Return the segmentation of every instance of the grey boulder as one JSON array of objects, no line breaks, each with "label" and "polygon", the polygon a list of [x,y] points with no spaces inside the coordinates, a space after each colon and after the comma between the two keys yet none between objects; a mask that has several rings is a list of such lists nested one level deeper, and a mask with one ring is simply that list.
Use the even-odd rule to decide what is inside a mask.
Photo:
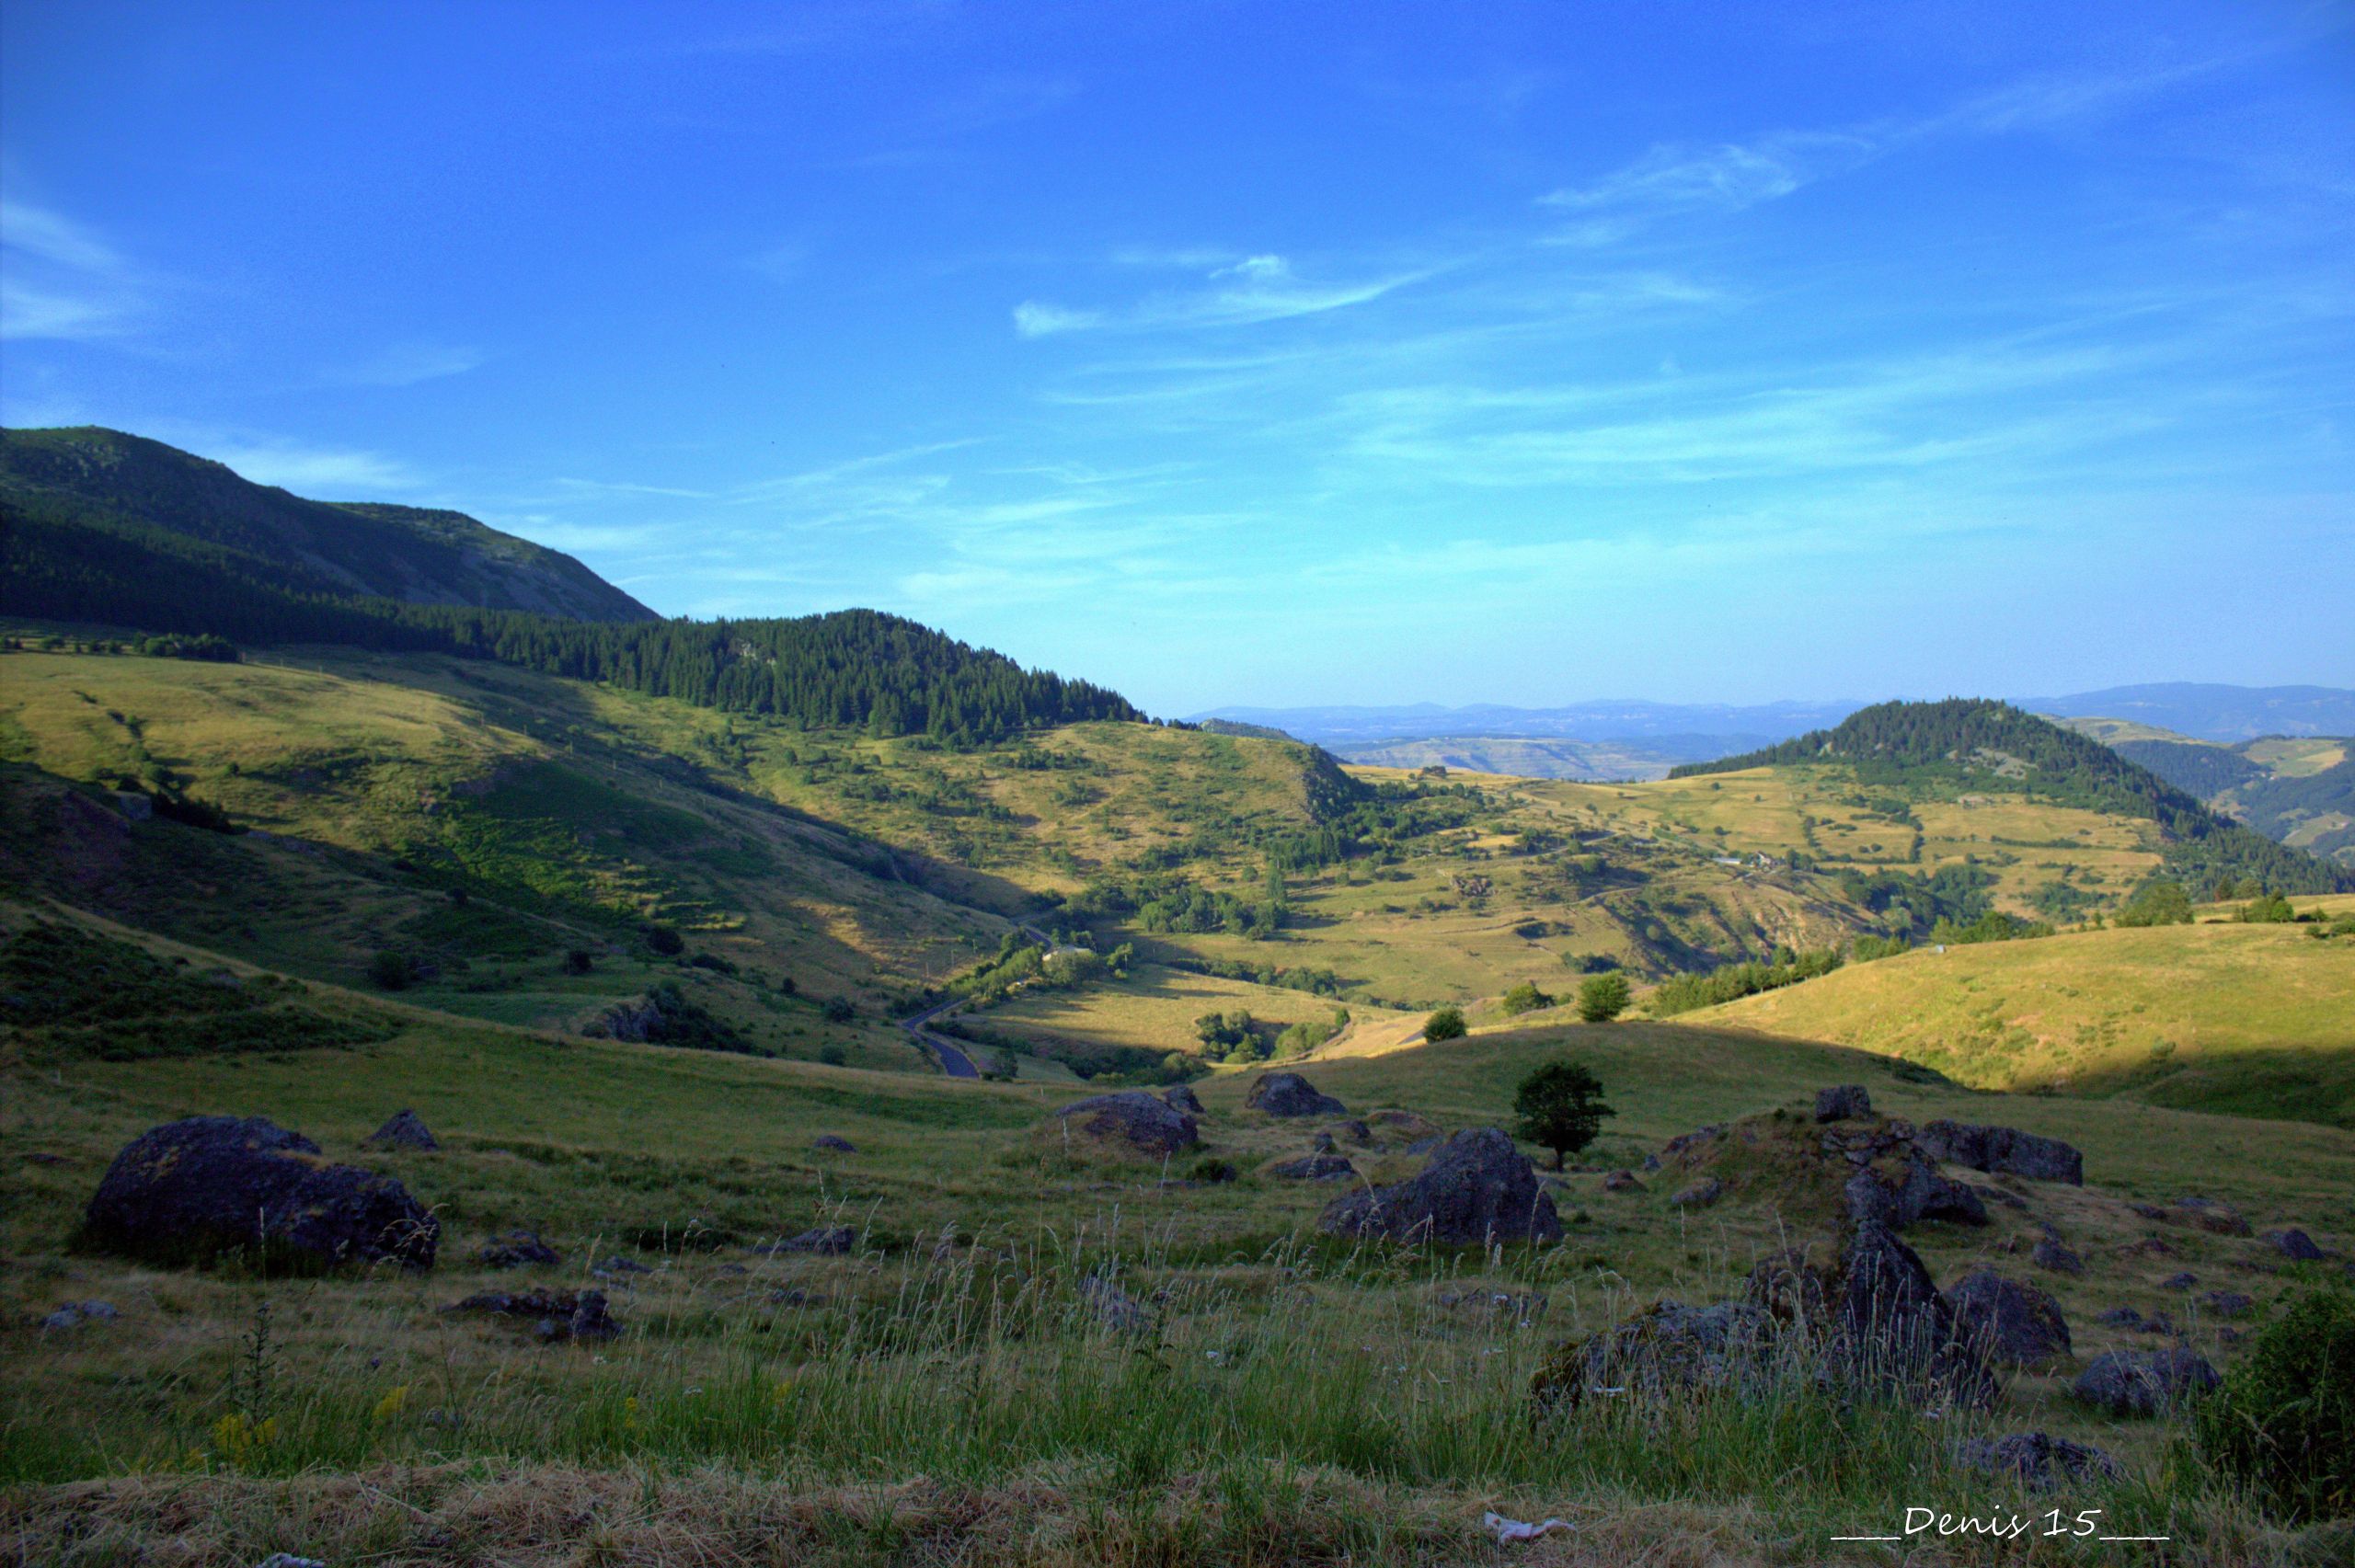
[{"label": "grey boulder", "polygon": [[1969,1273],[1944,1293],[1954,1314],[1958,1333],[1990,1360],[2019,1367],[2035,1367],[2072,1353],[2070,1331],[2057,1301],[2046,1291],[1982,1268]]},{"label": "grey boulder", "polygon": [[1917,1140],[1936,1160],[1991,1173],[2009,1173],[2032,1179],[2083,1185],[2083,1153],[2065,1142],[2004,1127],[1965,1124],[1941,1119],[1926,1124],[1917,1135]]},{"label": "grey boulder", "polygon": [[1167,1156],[1200,1141],[1196,1119],[1158,1096],[1141,1091],[1123,1091],[1086,1098],[1065,1106],[1054,1113],[1067,1132],[1076,1130],[1097,1139],[1146,1154]]},{"label": "grey boulder", "polygon": [[1297,1072],[1279,1071],[1262,1074],[1257,1081],[1246,1101],[1246,1107],[1272,1116],[1288,1118],[1318,1116],[1346,1116],[1348,1109],[1342,1102],[1319,1092]]},{"label": "grey boulder", "polygon": [[2214,1388],[2222,1381],[2213,1366],[2195,1353],[2182,1347],[2152,1351],[2111,1351],[2097,1356],[2076,1379],[2072,1389],[2076,1399],[2116,1414],[2152,1415]]},{"label": "grey boulder", "polygon": [[1563,1229],[1550,1196],[1544,1191],[1528,1160],[1500,1128],[1458,1130],[1441,1144],[1419,1175],[1395,1185],[1343,1196],[1327,1207],[1318,1223],[1328,1232],[1448,1245],[1560,1239]]}]

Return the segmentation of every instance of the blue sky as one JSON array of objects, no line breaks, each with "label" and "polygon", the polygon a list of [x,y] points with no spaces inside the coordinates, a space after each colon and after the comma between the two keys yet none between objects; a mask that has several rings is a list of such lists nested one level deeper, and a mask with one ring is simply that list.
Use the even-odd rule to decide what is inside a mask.
[{"label": "blue sky", "polygon": [[1166,714],[1232,703],[1709,700],[2064,691],[2154,679],[2355,682],[2355,17],[2344,5],[1459,5],[140,6],[16,0],[0,11],[0,418],[12,425],[98,422],[157,435],[305,494],[453,506],[576,554],[666,613],[788,613],[867,603],[1119,688]]}]

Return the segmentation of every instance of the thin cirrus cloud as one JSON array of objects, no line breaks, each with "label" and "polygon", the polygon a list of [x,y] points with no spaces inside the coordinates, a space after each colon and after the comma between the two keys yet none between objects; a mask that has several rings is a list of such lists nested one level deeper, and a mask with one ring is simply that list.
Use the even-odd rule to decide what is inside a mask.
[{"label": "thin cirrus cloud", "polygon": [[22,200],[0,200],[0,339],[85,341],[121,337],[130,331],[145,303],[138,270],[115,248],[92,229],[52,209]]},{"label": "thin cirrus cloud", "polygon": [[488,357],[477,348],[431,342],[411,342],[390,346],[373,355],[332,372],[329,379],[348,385],[394,388],[409,386],[466,373],[483,364]]},{"label": "thin cirrus cloud", "polygon": [[[1249,325],[1330,312],[1370,302],[1432,276],[1437,269],[1415,269],[1348,281],[1315,281],[1299,277],[1287,258],[1271,253],[1222,259],[1204,273],[1202,288],[1153,293],[1125,309],[1078,308],[1036,300],[1023,301],[1012,313],[1017,333],[1033,338],[1098,329],[1138,331]],[[1200,254],[1178,253],[1198,265]]]}]

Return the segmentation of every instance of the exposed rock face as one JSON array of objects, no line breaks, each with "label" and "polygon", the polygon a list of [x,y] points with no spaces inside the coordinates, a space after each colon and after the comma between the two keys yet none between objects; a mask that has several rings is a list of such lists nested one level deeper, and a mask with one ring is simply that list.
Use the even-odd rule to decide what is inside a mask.
[{"label": "exposed rock face", "polygon": [[2305,1262],[2323,1261],[2325,1253],[2303,1230],[2288,1228],[2265,1231],[2265,1239],[2278,1253],[2293,1261]]},{"label": "exposed rock face", "polygon": [[2050,1271],[2073,1276],[2083,1276],[2086,1267],[2079,1255],[2058,1240],[2049,1236],[2038,1242],[2031,1254],[2032,1261],[2039,1266]]},{"label": "exposed rock face", "polygon": [[857,1230],[849,1226],[816,1227],[789,1238],[753,1247],[753,1251],[764,1253],[804,1253],[822,1255],[843,1255],[854,1251],[857,1239]]},{"label": "exposed rock face", "polygon": [[1346,1116],[1348,1108],[1338,1100],[1322,1093],[1299,1074],[1288,1071],[1264,1073],[1258,1079],[1246,1101],[1246,1107],[1278,1118],[1319,1116]]},{"label": "exposed rock face", "polygon": [[1957,1451],[1963,1465],[2002,1479],[2016,1478],[2040,1489],[2114,1479],[2123,1474],[2118,1463],[2103,1450],[2035,1431],[1965,1441]]},{"label": "exposed rock face", "polygon": [[1200,1141],[1196,1119],[1159,1097],[1142,1091],[1125,1091],[1089,1097],[1062,1108],[1056,1114],[1067,1134],[1077,1132],[1115,1146],[1151,1155],[1166,1157]]},{"label": "exposed rock face", "polygon": [[1708,1177],[1689,1185],[1671,1196],[1669,1201],[1671,1206],[1687,1208],[1704,1208],[1715,1204],[1723,1195],[1724,1185],[1717,1177]]},{"label": "exposed rock face", "polygon": [[509,1269],[526,1266],[554,1266],[561,1264],[561,1254],[533,1231],[515,1230],[492,1236],[478,1252],[478,1260],[484,1266],[495,1269]]},{"label": "exposed rock face", "polygon": [[1932,1157],[1941,1162],[1966,1166],[1984,1173],[2015,1174],[2031,1179],[2083,1185],[2083,1153],[2067,1143],[2005,1127],[1971,1125],[1942,1120],[1928,1123],[1918,1133],[1918,1141]]},{"label": "exposed rock face", "polygon": [[1543,1190],[1529,1162],[1500,1129],[1490,1127],[1455,1132],[1440,1146],[1419,1175],[1392,1186],[1344,1196],[1327,1207],[1318,1223],[1325,1230],[1347,1235],[1383,1235],[1397,1241],[1453,1245],[1509,1241],[1555,1241],[1563,1231],[1551,1197]]},{"label": "exposed rock face", "polygon": [[2188,1349],[2176,1348],[2154,1351],[2111,1351],[2097,1357],[2076,1379],[2072,1390],[2078,1399],[2118,1414],[2153,1415],[2185,1399],[2214,1389],[2221,1380],[2213,1366]]},{"label": "exposed rock face", "polygon": [[1873,1113],[1868,1092],[1863,1086],[1851,1084],[1823,1089],[1817,1093],[1814,1113],[1817,1123],[1830,1123],[1869,1116]]},{"label": "exposed rock face", "polygon": [[2048,1293],[2031,1285],[2008,1279],[1986,1268],[1973,1271],[1947,1290],[1945,1298],[1955,1317],[1958,1333],[1990,1360],[2019,1367],[2034,1367],[2072,1352],[2070,1332],[2057,1301]]},{"label": "exposed rock face", "polygon": [[1649,1309],[1585,1340],[1566,1342],[1550,1354],[1533,1379],[1533,1396],[1541,1410],[1576,1405],[1589,1396],[1626,1394],[1651,1399],[1733,1391],[1756,1375],[1771,1350],[1775,1324],[1767,1313],[1756,1306],[1733,1301],[1696,1308],[1664,1299]]},{"label": "exposed rock face", "polygon": [[1954,1314],[1918,1256],[1883,1223],[1867,1218],[1853,1222],[1835,1254],[1821,1262],[1807,1249],[1780,1253],[1761,1261],[1751,1276],[1749,1299],[1782,1322],[1806,1333],[1820,1345],[1827,1379],[1846,1386],[1872,1388],[1924,1402],[1941,1399],[1983,1406],[1994,1397],[1994,1383],[1977,1350],[1959,1333]]},{"label": "exposed rock face", "polygon": [[2166,1218],[2217,1234],[2246,1237],[2252,1233],[2248,1221],[2230,1204],[2206,1196],[2191,1196],[2179,1198],[2166,1211]]},{"label": "exposed rock face", "polygon": [[1663,1146],[1658,1155],[1648,1157],[1645,1165],[1647,1170],[1657,1170],[1666,1162],[1683,1157],[1689,1152],[1721,1139],[1727,1130],[1722,1124],[1713,1124],[1672,1139]]},{"label": "exposed rock face", "polygon": [[1859,1169],[1844,1186],[1844,1198],[1849,1219],[1876,1220],[1898,1230],[1928,1218],[1983,1227],[1990,1222],[1983,1205],[1970,1187],[1942,1176],[1919,1150],[1909,1148],[1893,1172],[1882,1162]]},{"label": "exposed rock face", "polygon": [[1304,1157],[1274,1164],[1268,1168],[1270,1174],[1286,1179],[1310,1181],[1334,1181],[1352,1178],[1358,1173],[1349,1158],[1335,1152],[1316,1152]]},{"label": "exposed rock face", "polygon": [[1161,1096],[1166,1104],[1182,1113],[1198,1117],[1204,1114],[1203,1106],[1195,1092],[1188,1085],[1178,1084],[1166,1089]]},{"label": "exposed rock face", "polygon": [[109,1166],[85,1214],[84,1237],[104,1250],[166,1264],[201,1261],[224,1253],[248,1250],[319,1266],[381,1260],[430,1268],[438,1244],[439,1222],[392,1177],[324,1161],[316,1143],[260,1118],[192,1117],[152,1129],[129,1144]]},{"label": "exposed rock face", "polygon": [[488,1291],[465,1299],[444,1310],[451,1312],[478,1312],[529,1324],[534,1336],[544,1342],[612,1339],[622,1332],[620,1323],[609,1314],[605,1297],[601,1291],[558,1292],[539,1288],[525,1292]]},{"label": "exposed rock face", "polygon": [[362,1147],[431,1151],[440,1147],[437,1139],[414,1110],[405,1108],[390,1118],[364,1141]]},{"label": "exposed rock face", "polygon": [[1646,1190],[1643,1183],[1630,1171],[1623,1169],[1611,1172],[1604,1176],[1602,1183],[1603,1189],[1609,1192],[1640,1192]]},{"label": "exposed rock face", "polygon": [[838,1135],[824,1134],[814,1139],[811,1146],[814,1150],[832,1152],[856,1152],[856,1146]]}]

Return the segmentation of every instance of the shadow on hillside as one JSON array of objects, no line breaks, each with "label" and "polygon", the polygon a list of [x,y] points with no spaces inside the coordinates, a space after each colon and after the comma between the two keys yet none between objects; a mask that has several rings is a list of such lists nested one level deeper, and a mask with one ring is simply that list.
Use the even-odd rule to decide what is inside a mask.
[{"label": "shadow on hillside", "polygon": [[2166,1108],[2265,1119],[2300,1121],[2355,1131],[2355,1026],[2338,1049],[2237,1049],[2179,1065],[2165,1064],[2081,1074],[2071,1080],[2069,1093],[2086,1097],[2130,1097]]}]

